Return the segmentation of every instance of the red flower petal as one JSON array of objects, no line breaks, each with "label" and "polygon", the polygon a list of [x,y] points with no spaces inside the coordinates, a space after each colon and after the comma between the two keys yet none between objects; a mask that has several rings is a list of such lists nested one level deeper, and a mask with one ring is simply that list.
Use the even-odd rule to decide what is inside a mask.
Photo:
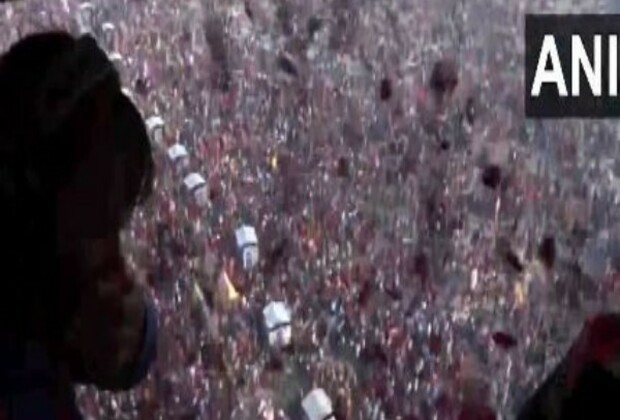
[{"label": "red flower petal", "polygon": [[500,331],[499,331],[492,334],[492,339],[495,344],[502,349],[507,350],[517,345],[517,340],[513,335]]}]

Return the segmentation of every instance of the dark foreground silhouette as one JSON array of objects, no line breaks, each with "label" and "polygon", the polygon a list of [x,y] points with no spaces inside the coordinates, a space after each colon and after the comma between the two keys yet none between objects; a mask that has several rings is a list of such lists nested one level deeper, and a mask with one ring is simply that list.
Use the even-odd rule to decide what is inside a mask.
[{"label": "dark foreground silhouette", "polygon": [[524,406],[518,416],[517,420],[611,420],[620,418],[620,314],[600,314],[589,320],[563,360],[538,388]]},{"label": "dark foreground silhouette", "polygon": [[102,389],[119,390],[131,388],[145,376],[155,355],[156,325],[154,310],[141,286],[127,270],[120,250],[119,233],[137,205],[149,195],[153,176],[153,164],[148,136],[142,118],[130,100],[122,94],[118,73],[91,37],[74,38],[63,31],[29,36],[20,41],[0,58],[0,219],[2,235],[0,313],[0,419],[80,419],[72,389],[74,383],[91,383]]}]

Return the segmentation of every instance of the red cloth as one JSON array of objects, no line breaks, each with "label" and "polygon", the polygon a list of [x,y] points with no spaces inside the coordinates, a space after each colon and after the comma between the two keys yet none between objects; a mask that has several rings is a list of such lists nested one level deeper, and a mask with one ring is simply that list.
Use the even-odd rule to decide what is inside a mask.
[{"label": "red cloth", "polygon": [[461,408],[458,418],[458,420],[496,420],[497,416],[492,409],[485,405],[472,404],[470,405],[466,405]]},{"label": "red cloth", "polygon": [[616,314],[608,313],[606,314],[598,314],[587,322],[577,340],[569,352],[568,361],[568,384],[569,388],[573,387],[586,366],[591,363],[595,363],[604,367],[615,361],[620,360],[620,315]]}]

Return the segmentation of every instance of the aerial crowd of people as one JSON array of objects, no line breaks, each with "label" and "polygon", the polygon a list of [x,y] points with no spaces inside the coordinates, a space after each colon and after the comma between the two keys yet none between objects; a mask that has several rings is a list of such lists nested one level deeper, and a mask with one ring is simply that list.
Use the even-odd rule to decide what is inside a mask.
[{"label": "aerial crowd of people", "polygon": [[[303,398],[313,389],[322,388],[330,398],[336,419],[498,419],[511,416],[566,349],[587,314],[617,305],[620,258],[620,219],[611,209],[620,198],[617,128],[612,122],[534,122],[523,119],[523,13],[532,10],[553,10],[553,2],[474,0],[330,1],[102,1],[57,0],[0,6],[0,45],[5,48],[25,33],[58,27],[93,33],[119,69],[128,95],[143,113],[154,146],[157,169],[153,198],[138,211],[123,235],[130,266],[151,289],[160,319],[158,358],[148,379],[136,389],[119,395],[82,387],[77,393],[86,418],[151,419],[301,419]],[[264,307],[282,301],[290,311],[290,338],[274,341],[265,327]],[[256,232],[258,260],[248,261],[235,234],[242,225]]]}]

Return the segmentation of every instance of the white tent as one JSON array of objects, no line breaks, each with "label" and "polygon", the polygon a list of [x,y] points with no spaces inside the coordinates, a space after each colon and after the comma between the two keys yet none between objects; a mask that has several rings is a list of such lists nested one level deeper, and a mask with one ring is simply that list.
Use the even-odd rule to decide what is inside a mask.
[{"label": "white tent", "polygon": [[208,202],[208,187],[206,181],[200,174],[196,173],[192,173],[185,177],[183,182],[185,186],[193,195],[198,205],[205,206]]},{"label": "white tent", "polygon": [[244,268],[249,269],[253,268],[258,262],[259,255],[258,254],[258,240],[255,228],[247,225],[243,225],[236,230],[235,233],[236,243],[242,259]]},{"label": "white tent", "polygon": [[162,143],[163,139],[164,129],[165,125],[164,120],[158,115],[149,117],[146,121],[146,125],[149,132],[154,143],[158,145]]},{"label": "white tent", "polygon": [[302,401],[302,406],[306,415],[309,420],[332,420],[335,418],[333,414],[332,402],[323,389],[318,388],[311,391]]},{"label": "white tent", "polygon": [[154,130],[159,128],[163,128],[165,124],[163,119],[160,116],[156,115],[148,118],[146,122],[147,128],[150,130]]},{"label": "white tent", "polygon": [[237,246],[241,249],[249,245],[258,245],[258,240],[255,228],[247,225],[243,225],[236,230],[235,234]]},{"label": "white tent", "polygon": [[263,310],[263,315],[270,345],[275,346],[286,346],[290,344],[292,336],[291,322],[292,320],[291,312],[287,305],[283,302],[278,301],[274,301],[265,306]]},{"label": "white tent", "polygon": [[167,153],[169,158],[173,161],[177,161],[181,159],[185,158],[189,156],[187,149],[182,145],[178,143],[176,143],[168,149]]},{"label": "white tent", "polygon": [[205,180],[200,174],[196,173],[192,173],[185,177],[185,178],[183,182],[187,189],[191,191],[195,191],[196,189],[206,185],[206,181]]},{"label": "white tent", "polygon": [[80,4],[79,8],[81,12],[92,12],[94,9],[94,5],[90,2],[87,2]]},{"label": "white tent", "polygon": [[82,33],[90,32],[92,29],[95,11],[94,5],[90,2],[87,2],[80,4],[77,18],[80,29]]},{"label": "white tent", "polygon": [[113,48],[115,44],[115,40],[116,28],[114,24],[110,22],[106,22],[102,24],[103,36],[105,43],[107,48]]},{"label": "white tent", "polygon": [[201,206],[205,206],[207,205],[209,201],[209,197],[208,193],[209,191],[206,185],[204,185],[194,191],[194,196],[198,205]]},{"label": "white tent", "polygon": [[109,58],[112,63],[116,66],[117,66],[123,63],[123,57],[120,53],[116,52],[113,52],[109,54]]},{"label": "white tent", "polygon": [[102,24],[102,29],[107,32],[109,31],[113,31],[115,30],[115,26],[113,23],[109,22],[106,22]]}]

